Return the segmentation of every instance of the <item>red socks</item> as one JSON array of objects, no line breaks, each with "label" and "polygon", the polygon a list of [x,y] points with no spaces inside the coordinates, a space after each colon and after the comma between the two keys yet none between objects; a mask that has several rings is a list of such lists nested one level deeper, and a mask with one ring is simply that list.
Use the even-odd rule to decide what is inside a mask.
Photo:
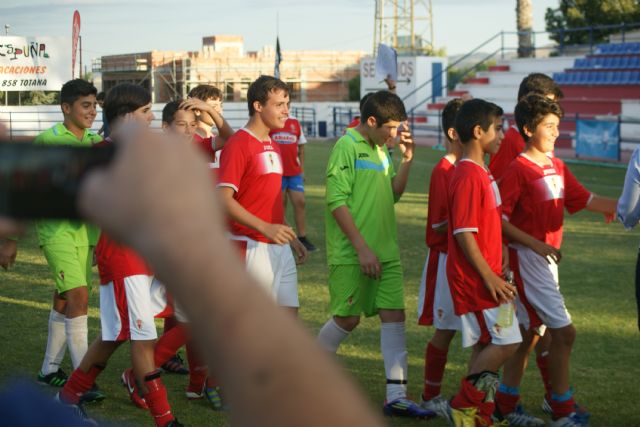
[{"label": "red socks", "polygon": [[552,392],[550,380],[550,376],[548,364],[549,364],[548,359],[548,351],[546,354],[542,355],[536,357],[536,363],[538,367],[545,390],[547,400],[550,400]]},{"label": "red socks", "polygon": [[424,381],[424,387],[422,397],[425,400],[429,400],[439,395],[441,390],[441,385],[447,360],[448,349],[442,350],[430,343],[426,347],[425,356]]},{"label": "red socks", "polygon": [[156,367],[160,367],[172,357],[175,355],[179,348],[183,346],[187,341],[187,333],[185,328],[181,323],[173,327],[168,331],[166,331],[157,341],[154,351],[154,363]]},{"label": "red socks", "polygon": [[205,385],[208,371],[208,367],[202,360],[198,351],[195,347],[193,342],[189,341],[186,345],[186,351],[189,368],[189,382],[190,380],[189,389],[192,390],[198,390],[202,391]]},{"label": "red socks", "polygon": [[155,371],[145,375],[145,383],[147,390],[144,396],[146,402],[157,427],[165,427],[167,423],[174,420],[167,397],[167,392],[165,387],[161,380],[159,371]]},{"label": "red socks", "polygon": [[59,394],[60,398],[64,403],[71,404],[78,404],[79,401],[82,395],[91,389],[97,377],[103,370],[104,366],[93,365],[86,374],[79,368],[73,371],[71,375]]}]

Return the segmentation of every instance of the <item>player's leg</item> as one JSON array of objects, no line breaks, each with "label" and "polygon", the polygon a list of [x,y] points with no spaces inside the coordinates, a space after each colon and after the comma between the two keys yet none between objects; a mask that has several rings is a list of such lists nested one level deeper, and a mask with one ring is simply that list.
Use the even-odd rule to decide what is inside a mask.
[{"label": "player's leg", "polygon": [[307,237],[306,222],[305,212],[306,208],[306,204],[304,190],[304,179],[302,174],[290,178],[290,186],[288,190],[288,194],[291,200],[293,206],[294,216],[298,238],[308,251],[314,251],[317,249]]},{"label": "player's leg", "polygon": [[368,284],[370,298],[364,308],[365,315],[370,315],[377,312],[381,322],[380,331],[380,345],[384,363],[386,382],[386,388],[385,401],[383,409],[385,415],[424,418],[435,416],[435,412],[426,410],[407,398],[408,358],[406,343],[403,275],[400,260],[382,263],[382,277],[376,281],[371,280]]},{"label": "player's leg", "polygon": [[505,325],[498,325],[497,321],[500,316],[500,312],[510,307],[506,304],[495,308],[482,310],[481,312],[469,313],[461,316],[462,326],[462,339],[463,347],[475,346],[477,355],[470,365],[469,374],[463,379],[459,392],[451,401],[451,417],[458,423],[466,422],[475,423],[477,418],[488,425],[492,425],[491,418],[495,409],[494,397],[498,383],[498,370],[508,358],[512,356],[521,341],[521,336],[515,315],[512,311],[511,321]]},{"label": "player's leg", "polygon": [[321,346],[330,353],[336,353],[340,345],[358,325],[360,321],[360,314],[364,305],[363,299],[367,298],[367,285],[370,281],[361,273],[359,265],[330,265],[328,281],[330,294],[330,309],[332,316],[323,326],[320,330],[317,339]]},{"label": "player's leg", "polygon": [[58,295],[57,289],[53,294],[52,309],[49,314],[47,343],[44,358],[40,372],[38,374],[38,382],[44,385],[49,385],[57,387],[62,387],[67,380],[67,374],[59,368],[66,352],[66,332],[65,321],[66,301]]},{"label": "player's leg", "polygon": [[155,313],[152,298],[152,277],[144,275],[137,275],[124,278],[124,286],[126,294],[131,345],[131,355],[133,370],[140,392],[147,405],[156,425],[160,427],[164,427],[175,419],[171,412],[167,397],[167,391],[161,379],[161,371],[155,368],[154,357],[154,348],[157,335],[154,318]]},{"label": "player's leg", "polygon": [[[425,287],[428,282],[433,282],[433,303],[428,304],[436,331],[428,343],[425,352],[424,385],[422,395],[421,407],[432,410],[442,416],[447,403],[440,397],[441,385],[448,356],[448,350],[451,342],[457,331],[461,329],[460,317],[455,315],[451,294],[446,275],[446,254],[435,252],[435,260],[429,258],[433,258],[431,250],[425,268]],[[435,280],[429,277],[429,270],[434,270]]]}]

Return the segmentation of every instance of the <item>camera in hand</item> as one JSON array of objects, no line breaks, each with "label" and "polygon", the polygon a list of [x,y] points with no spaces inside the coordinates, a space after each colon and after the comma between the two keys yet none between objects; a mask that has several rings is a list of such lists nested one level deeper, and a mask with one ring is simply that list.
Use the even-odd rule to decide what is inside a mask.
[{"label": "camera in hand", "polygon": [[29,143],[21,143],[0,141],[0,215],[17,219],[39,219],[44,218],[65,219],[80,219],[77,207],[77,195],[83,179],[87,172],[94,168],[107,165],[113,157],[115,149],[113,144],[83,147],[64,145],[45,145]]}]

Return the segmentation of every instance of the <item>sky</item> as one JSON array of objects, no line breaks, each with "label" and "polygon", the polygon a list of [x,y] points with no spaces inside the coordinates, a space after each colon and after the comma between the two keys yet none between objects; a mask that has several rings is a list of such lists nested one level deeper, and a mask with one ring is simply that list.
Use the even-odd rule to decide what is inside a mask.
[{"label": "sky", "polygon": [[[103,55],[140,52],[152,50],[200,50],[202,36],[221,34],[236,34],[244,37],[246,51],[259,50],[266,45],[274,45],[278,33],[282,50],[359,50],[372,53],[374,32],[375,0],[136,0],[2,0],[0,7],[0,35],[6,24],[10,25],[9,34],[16,36],[71,36],[73,10],[77,9],[81,16],[81,33],[85,60]],[[465,53],[500,31],[516,31],[515,0],[433,0],[433,14],[434,40],[436,48],[445,48],[449,55]],[[534,0],[534,30],[544,31],[544,14],[547,7],[557,7],[559,0]],[[536,43],[543,44],[548,40],[543,36],[539,36]]]}]

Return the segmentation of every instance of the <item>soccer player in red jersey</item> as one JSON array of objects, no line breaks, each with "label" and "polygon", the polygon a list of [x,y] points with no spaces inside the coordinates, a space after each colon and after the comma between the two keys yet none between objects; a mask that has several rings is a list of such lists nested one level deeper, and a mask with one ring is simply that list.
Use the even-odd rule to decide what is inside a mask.
[{"label": "soccer player in red jersey", "polygon": [[[490,156],[489,169],[496,180],[500,181],[510,163],[525,149],[525,142],[516,126],[512,125],[506,132],[498,152]],[[536,93],[558,102],[563,96],[563,92],[550,76],[540,73],[531,73],[522,80],[518,92],[518,101],[530,93]]]},{"label": "soccer player in red jersey", "polygon": [[426,235],[426,243],[429,249],[420,284],[418,303],[418,323],[422,325],[435,326],[436,330],[428,344],[425,353],[424,382],[421,407],[442,414],[447,405],[440,395],[441,384],[447,359],[449,345],[455,334],[461,328],[460,319],[454,312],[446,272],[448,213],[447,204],[449,186],[455,165],[462,155],[462,147],[454,127],[456,114],[463,103],[461,99],[457,98],[448,102],[442,112],[442,129],[446,138],[447,153],[434,167],[430,178]]},{"label": "soccer player in red jersey", "polygon": [[[209,160],[209,164],[212,169],[219,169],[219,163],[220,151],[229,137],[233,134],[233,130],[222,116],[223,112],[222,103],[222,92],[214,86],[210,85],[198,85],[189,92],[186,106],[180,106],[183,108],[193,108],[198,119],[198,123],[196,131],[194,135],[194,141],[203,151],[207,156]],[[217,133],[214,130],[214,125]]]},{"label": "soccer player in red jersey", "polygon": [[270,131],[270,137],[279,144],[283,165],[283,173],[282,186],[284,207],[286,208],[287,198],[291,199],[294,211],[294,215],[298,238],[308,251],[314,251],[317,249],[306,236],[305,204],[304,189],[304,149],[307,142],[300,123],[296,118],[289,117],[285,123],[284,127],[280,129],[275,129]]},{"label": "soccer player in red jersey", "polygon": [[[165,309],[164,286],[154,281],[145,261],[132,250],[113,241],[106,233],[102,233],[96,249],[100,281],[101,335],[94,340],[81,362],[58,395],[58,399],[65,404],[78,405],[81,395],[90,389],[113,353],[127,339],[131,344],[131,356],[133,369],[126,370],[122,378],[137,406],[148,407],[157,427],[174,427],[182,425],[173,417],[167,398],[167,392],[154,363],[154,346],[157,336],[154,317]],[[123,127],[128,122],[134,122],[149,126],[154,117],[151,108],[151,96],[148,91],[140,86],[131,84],[120,84],[109,90],[105,100],[105,115],[111,127],[111,138],[118,139],[118,127]]]},{"label": "soccer player in red jersey", "polygon": [[230,138],[221,155],[218,188],[230,219],[231,238],[238,244],[246,261],[247,269],[279,305],[297,314],[299,303],[298,299],[296,262],[305,262],[307,250],[297,238],[292,228],[285,223],[281,186],[283,169],[279,146],[269,136],[270,130],[283,128],[289,115],[289,88],[283,81],[270,76],[261,76],[250,85],[247,94],[250,119],[247,124]]},{"label": "soccer player in red jersey", "polygon": [[569,383],[569,359],[576,333],[558,286],[558,264],[561,258],[562,227],[565,207],[572,214],[583,209],[603,213],[607,221],[612,220],[616,210],[616,200],[595,195],[584,188],[560,159],[547,155],[552,151],[559,132],[558,128],[563,112],[558,104],[540,95],[531,94],[519,101],[515,112],[517,125],[526,143],[525,149],[508,168],[500,184],[500,190],[503,196],[503,233],[510,240],[509,259],[519,293],[519,320],[523,327],[524,340],[517,353],[509,362],[513,367],[503,379],[496,397],[499,411],[505,415],[516,409],[519,396],[518,388],[530,350],[537,338],[532,329],[545,324],[552,337],[549,353],[551,396],[546,397],[552,411],[552,426],[579,427],[588,425],[589,414],[576,405]]},{"label": "soccer player in red jersey", "polygon": [[501,201],[497,185],[483,163],[485,154],[496,152],[502,137],[502,108],[481,99],[474,99],[464,103],[456,115],[455,128],[463,147],[463,157],[455,168],[449,189],[448,240],[447,273],[455,314],[460,316],[463,347],[474,346],[467,375],[462,381],[460,391],[451,401],[451,410],[445,415],[457,425],[493,425],[492,418],[494,407],[493,398],[498,379],[498,370],[517,348],[521,338],[512,304],[516,289],[502,278],[503,265],[502,252]]}]

